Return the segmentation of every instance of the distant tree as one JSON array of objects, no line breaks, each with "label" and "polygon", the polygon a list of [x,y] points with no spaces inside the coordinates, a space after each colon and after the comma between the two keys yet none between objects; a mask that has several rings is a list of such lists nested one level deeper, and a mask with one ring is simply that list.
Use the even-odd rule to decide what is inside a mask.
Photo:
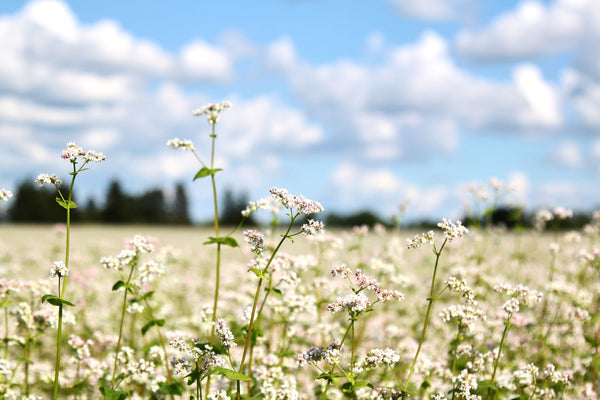
[{"label": "distant tree", "polygon": [[18,184],[15,196],[11,200],[8,212],[8,217],[11,222],[38,222],[42,223],[57,222],[62,222],[65,218],[64,208],[60,207],[56,202],[56,189],[45,187],[40,188],[33,183],[33,179],[27,179]]},{"label": "distant tree", "polygon": [[331,226],[348,227],[360,225],[367,225],[372,227],[376,224],[384,224],[384,222],[376,215],[370,211],[365,210],[359,212],[347,215],[344,215],[333,213],[328,214],[326,218],[326,226]]},{"label": "distant tree", "polygon": [[164,192],[160,189],[154,189],[144,193],[140,196],[133,198],[133,201],[136,219],[134,222],[145,223],[164,223],[167,219],[167,213]]},{"label": "distant tree", "polygon": [[104,208],[102,212],[102,220],[103,222],[119,224],[133,222],[132,215],[132,210],[130,198],[124,193],[118,180],[113,180],[110,184],[108,190]]},{"label": "distant tree", "polygon": [[[219,223],[223,225],[238,225],[242,219],[241,212],[248,206],[248,195],[244,192],[236,196],[232,190],[228,188],[224,191],[223,201],[219,218]],[[250,218],[246,220],[245,224],[250,225],[254,225],[254,221],[251,216]]]},{"label": "distant tree", "polygon": [[87,201],[84,207],[78,207],[79,213],[79,221],[84,222],[99,222],[101,217],[101,211],[98,207],[94,198],[90,197]]},{"label": "distant tree", "polygon": [[170,222],[177,224],[190,224],[190,219],[189,215],[187,193],[186,195],[185,186],[181,183],[176,184],[174,201],[173,201],[170,213]]}]

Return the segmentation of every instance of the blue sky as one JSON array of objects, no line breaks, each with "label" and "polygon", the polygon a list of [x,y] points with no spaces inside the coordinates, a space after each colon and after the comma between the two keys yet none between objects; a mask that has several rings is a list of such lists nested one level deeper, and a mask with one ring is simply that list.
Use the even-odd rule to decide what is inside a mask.
[{"label": "blue sky", "polygon": [[219,186],[247,191],[251,199],[264,197],[273,185],[321,201],[327,210],[349,212],[370,208],[386,217],[407,199],[407,217],[459,217],[471,199],[464,187],[477,183],[486,191],[493,176],[513,188],[506,198],[532,208],[561,206],[588,211],[600,205],[600,52],[600,2],[593,0],[518,1],[428,0],[318,1],[314,0],[193,2],[106,1],[102,2],[43,0],[29,2],[4,0],[0,4],[0,186],[13,191],[20,180],[46,172],[64,176],[68,167],[58,155],[69,140],[105,153],[109,161],[88,171],[76,185],[80,197],[103,196],[110,180],[117,177],[132,192],[159,186],[171,191],[174,181],[186,181],[196,220],[210,217],[210,189],[205,181],[190,182],[199,166],[190,154],[179,153],[164,146],[169,138],[193,139],[203,158],[208,158],[209,128],[204,120],[193,117],[190,111],[206,103],[230,100],[234,106],[223,114],[218,130],[217,161],[225,169],[218,177]]}]

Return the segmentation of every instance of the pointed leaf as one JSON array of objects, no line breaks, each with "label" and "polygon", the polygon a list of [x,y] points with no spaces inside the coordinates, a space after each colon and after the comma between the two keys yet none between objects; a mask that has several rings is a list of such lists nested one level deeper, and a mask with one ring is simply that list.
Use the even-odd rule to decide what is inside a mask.
[{"label": "pointed leaf", "polygon": [[269,279],[260,269],[253,267],[254,268],[250,268],[249,271],[253,272],[256,276],[260,278],[268,281]]},{"label": "pointed leaf", "polygon": [[56,202],[61,206],[66,209],[77,208],[77,207],[76,203],[70,200],[63,200],[62,198],[58,197],[56,197]]},{"label": "pointed leaf", "polygon": [[125,286],[125,282],[122,280],[118,280],[112,287],[112,291],[115,291],[119,289],[124,286]]},{"label": "pointed leaf", "polygon": [[200,179],[205,177],[213,175],[217,172],[223,170],[220,168],[210,169],[206,167],[202,167],[196,174],[193,179],[195,181],[196,179]]},{"label": "pointed leaf", "polygon": [[206,241],[202,244],[207,245],[216,243],[232,247],[239,247],[239,245],[236,240],[232,237],[228,236],[224,236],[226,237],[221,237],[217,238],[213,237],[209,237],[209,240]]}]

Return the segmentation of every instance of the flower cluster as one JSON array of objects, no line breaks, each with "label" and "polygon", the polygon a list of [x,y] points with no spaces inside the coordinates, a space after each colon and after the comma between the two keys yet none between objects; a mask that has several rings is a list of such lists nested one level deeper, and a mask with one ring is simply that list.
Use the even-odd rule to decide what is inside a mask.
[{"label": "flower cluster", "polygon": [[309,219],[307,223],[303,224],[300,230],[304,236],[310,236],[319,234],[323,232],[324,230],[324,226],[323,222],[319,221],[316,221],[312,219]]},{"label": "flower cluster", "polygon": [[246,208],[246,209],[241,212],[242,216],[247,218],[252,214],[260,209],[267,209],[271,211],[271,213],[276,214],[280,211],[280,204],[276,202],[272,197],[266,197],[259,200],[250,202]]},{"label": "flower cluster", "polygon": [[306,215],[309,215],[321,212],[325,209],[323,207],[319,202],[305,198],[301,195],[292,195],[285,189],[275,187],[269,190],[274,199],[284,207],[291,211],[296,210]]},{"label": "flower cluster", "polygon": [[344,310],[348,311],[350,315],[354,316],[365,310],[372,305],[368,298],[365,294],[361,292],[361,293],[352,294],[342,297],[338,297],[335,303],[328,304],[327,309],[329,312],[334,313]]},{"label": "flower cluster", "polygon": [[445,238],[449,241],[462,237],[470,231],[464,226],[462,224],[459,220],[454,223],[450,220],[443,218],[442,222],[438,223],[437,226],[443,229],[444,233],[443,234]]},{"label": "flower cluster", "polygon": [[3,188],[1,189],[0,190],[0,201],[8,201],[13,195],[13,193]]},{"label": "flower cluster", "polygon": [[[139,235],[135,235],[134,238],[127,242],[127,249],[122,250],[116,257],[111,256],[101,258],[100,264],[106,269],[122,270],[124,266],[131,265],[136,262],[141,254],[153,252],[154,246],[146,237]],[[149,281],[153,279],[149,275],[161,275],[163,272],[162,267],[158,265],[149,264],[144,266],[144,277],[145,281]]]},{"label": "flower cluster", "polygon": [[200,373],[204,373],[211,369],[225,365],[225,359],[220,355],[216,354],[211,346],[204,344],[201,349],[197,344],[200,340],[194,339],[194,346],[190,346],[183,337],[176,337],[170,341],[170,345],[174,347],[180,353],[179,357],[172,357],[171,362],[176,374],[188,374],[191,372],[194,363],[199,363]]},{"label": "flower cluster", "polygon": [[208,120],[209,124],[214,125],[218,122],[218,117],[221,112],[228,108],[232,106],[231,102],[227,101],[222,102],[217,104],[211,104],[205,105],[193,111],[192,114],[195,116],[208,115]]},{"label": "flower cluster", "polygon": [[50,277],[53,278],[57,277],[62,278],[68,276],[69,274],[68,268],[65,265],[63,261],[55,261],[51,267],[50,270]]},{"label": "flower cluster", "polygon": [[455,277],[451,277],[443,283],[447,286],[450,291],[456,292],[461,294],[467,304],[476,304],[474,297],[474,292],[472,288],[468,286],[465,279],[459,280]]},{"label": "flower cluster", "polygon": [[214,323],[216,332],[219,336],[222,345],[224,349],[228,351],[228,350],[237,346],[234,340],[234,337],[225,320],[220,318]]},{"label": "flower cluster", "polygon": [[246,230],[242,233],[244,233],[244,241],[250,244],[250,250],[258,255],[262,255],[265,250],[266,250],[266,246],[264,242],[264,235],[259,232],[255,230]]},{"label": "flower cluster", "polygon": [[460,329],[465,332],[470,333],[474,326],[474,322],[478,320],[485,320],[486,316],[484,311],[480,309],[476,309],[470,306],[464,305],[452,305],[442,310],[439,315],[445,322],[449,322],[453,320],[456,320]]},{"label": "flower cluster", "polygon": [[37,185],[42,186],[45,184],[49,184],[54,185],[58,187],[62,184],[62,181],[54,174],[50,175],[45,173],[43,173],[39,175],[38,176],[34,181]]},{"label": "flower cluster", "polygon": [[324,359],[328,364],[333,365],[338,364],[340,360],[340,355],[342,347],[338,340],[334,339],[326,348],[322,346],[319,347],[313,346],[305,352],[298,355],[297,359],[297,363],[299,367],[304,366],[308,364],[316,364]]},{"label": "flower cluster", "polygon": [[393,350],[389,348],[382,349],[376,348],[374,349],[370,349],[364,359],[358,365],[359,370],[369,369],[373,369],[378,367],[383,366],[391,367],[400,360],[400,356]]},{"label": "flower cluster", "polygon": [[69,142],[66,147],[62,152],[61,158],[68,160],[73,163],[76,163],[78,158],[82,156],[84,163],[91,162],[102,162],[106,160],[106,157],[102,153],[91,150],[85,151],[79,146],[74,142]]},{"label": "flower cluster", "polygon": [[176,138],[168,140],[166,145],[174,149],[180,149],[187,151],[195,151],[195,147],[192,141],[190,140],[180,140],[179,138]]},{"label": "flower cluster", "polygon": [[505,312],[511,315],[519,311],[521,305],[530,306],[541,301],[543,297],[542,293],[528,288],[528,287],[518,284],[514,288],[509,284],[501,284],[495,285],[494,290],[497,292],[504,293],[512,297],[501,306]]},{"label": "flower cluster", "polygon": [[432,231],[428,231],[428,232],[420,234],[414,236],[413,239],[406,239],[407,247],[410,249],[414,249],[419,248],[423,245],[428,244],[426,243],[433,244],[434,242],[434,232]]}]

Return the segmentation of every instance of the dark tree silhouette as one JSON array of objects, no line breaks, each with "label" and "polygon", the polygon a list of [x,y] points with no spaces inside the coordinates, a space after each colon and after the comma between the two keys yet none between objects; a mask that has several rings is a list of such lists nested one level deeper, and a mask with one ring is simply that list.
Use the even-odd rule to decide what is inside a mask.
[{"label": "dark tree silhouette", "polygon": [[175,190],[175,198],[172,205],[170,222],[177,224],[190,224],[190,219],[189,215],[187,193],[186,195],[185,186],[181,183],[177,183]]},{"label": "dark tree silhouette", "polygon": [[124,223],[131,222],[131,202],[128,196],[124,193],[118,180],[114,180],[110,183],[105,204],[102,214],[102,221],[110,223]]},{"label": "dark tree silhouette", "polygon": [[[8,219],[12,222],[38,222],[42,223],[55,222],[64,222],[65,218],[65,209],[58,205],[56,201],[57,193],[55,188],[47,187],[39,187],[33,183],[33,179],[26,179],[18,185],[15,195],[11,200],[10,208],[8,210]],[[74,218],[76,213],[75,209],[73,215]]]}]

